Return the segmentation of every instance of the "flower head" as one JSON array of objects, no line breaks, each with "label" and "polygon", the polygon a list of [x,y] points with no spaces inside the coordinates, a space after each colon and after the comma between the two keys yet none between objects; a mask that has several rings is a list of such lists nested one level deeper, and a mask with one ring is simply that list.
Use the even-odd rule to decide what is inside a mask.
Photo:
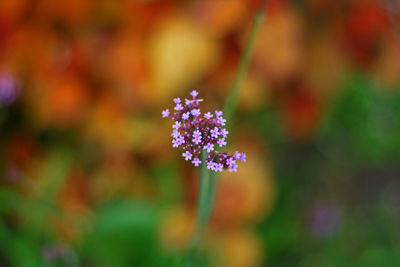
[{"label": "flower head", "polygon": [[[225,152],[214,151],[214,148],[217,144],[222,147],[227,145],[226,139],[229,133],[225,128],[221,128],[226,124],[226,120],[222,117],[224,112],[220,111],[214,111],[215,116],[210,112],[204,113],[204,117],[200,117],[201,113],[199,106],[202,99],[197,99],[198,92],[194,90],[190,93],[192,100],[185,99],[185,105],[182,105],[180,98],[174,98],[173,102],[175,103],[174,112],[172,113],[167,109],[162,112],[162,117],[171,117],[175,123],[172,126],[173,130],[171,136],[173,137],[172,144],[173,147],[181,147],[185,150],[182,154],[186,161],[191,161],[196,167],[203,163],[206,164],[207,168],[216,172],[222,172],[225,168],[232,172],[237,172],[237,160],[246,161],[246,154],[237,151],[231,155]],[[204,163],[199,158],[199,154],[204,150],[208,155]]]}]

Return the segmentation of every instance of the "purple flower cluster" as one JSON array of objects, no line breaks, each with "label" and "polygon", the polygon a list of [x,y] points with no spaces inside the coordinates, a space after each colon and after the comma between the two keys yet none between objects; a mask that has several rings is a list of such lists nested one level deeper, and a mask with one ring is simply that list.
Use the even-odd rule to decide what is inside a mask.
[{"label": "purple flower cluster", "polygon": [[196,167],[202,163],[200,159],[200,154],[204,149],[208,154],[205,164],[207,168],[216,172],[222,172],[225,168],[232,172],[237,172],[237,160],[246,161],[246,154],[237,151],[231,155],[225,152],[214,151],[216,146],[223,147],[227,145],[226,139],[229,132],[224,128],[226,121],[222,116],[223,111],[215,111],[214,114],[208,112],[201,116],[201,112],[199,108],[199,103],[203,100],[197,98],[198,92],[194,90],[190,93],[192,100],[185,99],[184,106],[180,98],[173,99],[175,105],[173,114],[167,109],[162,112],[162,117],[170,117],[174,120],[173,129],[171,136],[173,137],[172,146],[176,148],[182,146],[185,151],[182,155],[186,161],[191,161]]}]

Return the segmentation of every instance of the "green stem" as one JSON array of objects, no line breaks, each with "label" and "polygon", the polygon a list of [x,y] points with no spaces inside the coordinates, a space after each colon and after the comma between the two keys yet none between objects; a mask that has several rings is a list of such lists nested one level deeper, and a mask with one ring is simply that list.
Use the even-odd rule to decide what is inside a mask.
[{"label": "green stem", "polygon": [[211,215],[212,211],[216,192],[218,179],[217,178],[217,173],[215,172],[208,171],[209,173],[209,187],[207,203],[207,220]]},{"label": "green stem", "polygon": [[[196,247],[200,243],[205,227],[209,214],[208,210],[209,210],[208,204],[209,204],[210,178],[210,174],[206,168],[206,164],[202,164],[201,168],[199,186],[198,207],[194,235],[193,234],[192,246]],[[202,156],[202,162],[205,163],[208,155],[207,151],[203,151]]]},{"label": "green stem", "polygon": [[261,27],[264,17],[263,6],[266,4],[264,3],[257,12],[254,17],[252,26],[250,30],[249,35],[246,41],[243,52],[239,60],[238,66],[236,71],[235,76],[225,103],[224,110],[224,115],[228,123],[227,126],[227,130],[230,131],[233,123],[233,119],[236,109],[238,103],[239,95],[239,91],[247,74],[247,73],[253,53],[255,45],[255,41]]},{"label": "green stem", "polygon": [[[206,167],[206,159],[208,155],[204,150],[202,156],[202,165],[200,173],[200,178],[197,213],[194,232],[193,234],[191,243],[187,255],[186,266],[193,266],[195,257],[198,252],[198,249],[200,244],[213,207],[217,185],[218,177],[217,173],[209,171]],[[253,53],[256,37],[260,29],[264,16],[263,10],[266,2],[264,0],[254,17],[252,25],[242,54],[239,60],[238,66],[233,83],[225,103],[224,109],[225,117],[230,124],[227,125],[228,131],[230,131],[238,100],[239,90],[246,76],[250,63],[251,57]]]},{"label": "green stem", "polygon": [[212,209],[212,205],[214,201],[215,192],[216,184],[216,178],[214,174],[208,171],[205,163],[208,155],[208,153],[204,150],[202,154],[202,161],[203,163],[201,167],[200,173],[199,190],[197,211],[197,215],[193,234],[190,246],[187,255],[187,259],[186,266],[192,266],[196,263],[194,261],[196,255],[198,254],[198,249],[203,237],[207,222],[210,216]]}]

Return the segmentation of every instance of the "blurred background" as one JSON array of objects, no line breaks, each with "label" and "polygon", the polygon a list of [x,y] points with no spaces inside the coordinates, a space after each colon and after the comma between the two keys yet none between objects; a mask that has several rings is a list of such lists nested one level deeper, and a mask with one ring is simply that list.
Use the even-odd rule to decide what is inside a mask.
[{"label": "blurred background", "polygon": [[[198,169],[185,162],[180,151],[171,147],[171,121],[161,119],[161,109],[173,108],[173,97],[186,97],[193,88],[201,93],[203,111],[222,109],[258,0],[245,0],[1,0],[0,13],[0,266],[179,266],[192,230],[196,204]],[[272,266],[400,266],[400,2],[393,0],[269,0],[265,10],[267,15],[258,38],[249,74],[241,91],[240,102],[228,150],[231,154],[236,149],[248,153],[247,162],[240,165],[238,173],[221,175],[214,212],[205,237],[204,265],[237,267]]]}]

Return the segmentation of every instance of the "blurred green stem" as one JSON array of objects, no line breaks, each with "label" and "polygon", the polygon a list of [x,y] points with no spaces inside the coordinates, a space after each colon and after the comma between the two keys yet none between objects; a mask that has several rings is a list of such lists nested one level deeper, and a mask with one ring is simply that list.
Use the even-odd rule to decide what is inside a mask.
[{"label": "blurred green stem", "polygon": [[[192,239],[192,244],[190,245],[194,248],[197,247],[200,242],[203,235],[204,230],[210,214],[211,209],[210,204],[211,206],[210,199],[210,193],[214,183],[209,179],[211,178],[210,173],[206,167],[207,164],[202,164],[200,172],[199,190],[197,215],[194,232]],[[204,150],[202,154],[202,162],[205,163],[208,153]]]},{"label": "blurred green stem", "polygon": [[240,89],[246,77],[253,53],[255,45],[255,41],[261,27],[264,17],[264,8],[265,2],[261,6],[257,12],[254,17],[252,26],[245,44],[243,52],[239,60],[238,66],[234,78],[234,80],[230,88],[229,93],[225,102],[224,109],[224,115],[228,123],[227,126],[227,130],[230,131],[233,124],[234,114],[235,114],[238,102]]},{"label": "blurred green stem", "polygon": [[188,251],[187,258],[186,266],[195,266],[198,253],[198,249],[201,243],[207,223],[211,213],[215,193],[216,185],[216,177],[213,173],[208,171],[205,163],[208,156],[208,153],[203,149],[202,156],[202,161],[203,163],[201,167],[200,174],[197,212],[194,230],[190,246]]},{"label": "blurred green stem", "polygon": [[[209,218],[213,207],[218,178],[216,173],[208,170],[206,167],[206,159],[208,155],[204,150],[202,156],[202,165],[200,175],[197,214],[194,232],[192,237],[192,241],[188,252],[186,266],[193,266],[194,262],[194,257],[197,253]],[[255,44],[256,37],[260,29],[264,16],[264,8],[266,1],[263,1],[255,15],[253,21],[248,37],[245,44],[243,52],[239,60],[237,70],[224,107],[224,113],[228,123],[227,126],[228,131],[230,131],[232,124],[238,101],[239,92],[247,73],[249,67]]]}]

